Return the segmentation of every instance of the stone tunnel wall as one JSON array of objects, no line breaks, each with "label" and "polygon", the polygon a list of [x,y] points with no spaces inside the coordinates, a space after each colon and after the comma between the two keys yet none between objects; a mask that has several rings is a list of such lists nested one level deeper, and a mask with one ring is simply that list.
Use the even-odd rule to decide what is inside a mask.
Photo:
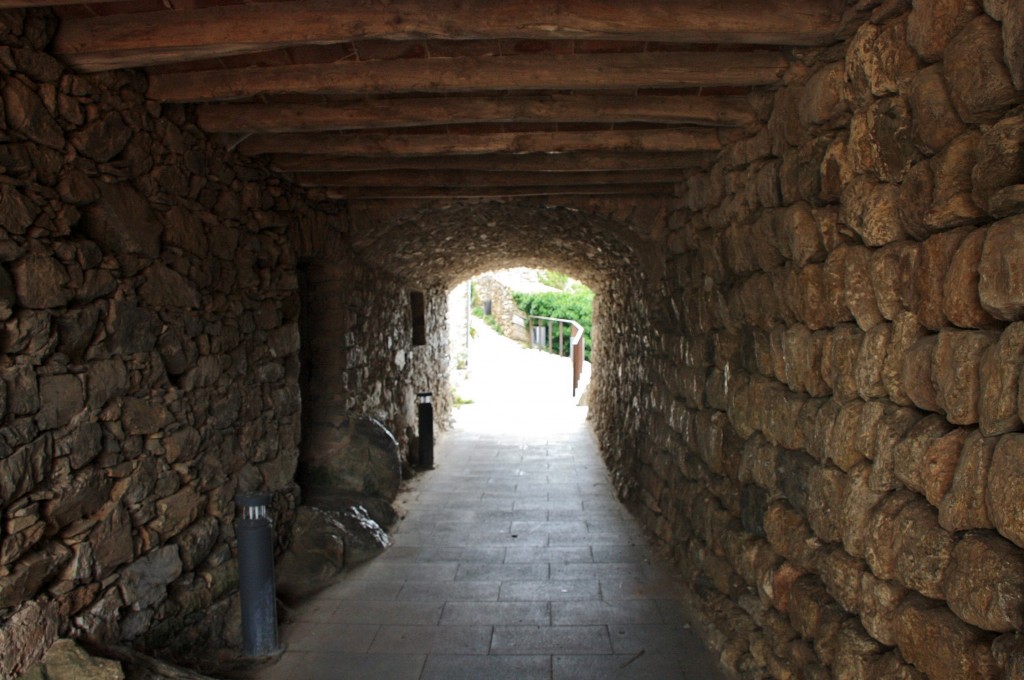
[{"label": "stone tunnel wall", "polygon": [[234,495],[240,488],[285,490],[278,502],[284,509],[295,504],[292,482],[299,436],[297,285],[288,227],[311,216],[308,209],[252,167],[232,166],[173,109],[158,119],[144,101],[145,83],[127,73],[86,79],[65,74],[58,62],[32,49],[46,42],[44,17],[4,13],[0,25],[10,46],[0,50],[3,101],[0,218],[2,223],[3,391],[0,468],[3,538],[0,547],[0,676],[9,677],[58,635],[76,634],[107,641],[147,639],[154,647],[180,632],[178,623],[199,619],[183,643],[220,638],[237,572],[232,558]]},{"label": "stone tunnel wall", "polygon": [[[693,175],[667,222],[667,266],[659,308],[650,310],[654,346],[623,347],[619,371],[626,379],[616,411],[597,408],[600,436],[621,489],[633,498],[648,526],[671,548],[690,584],[706,636],[726,667],[745,677],[808,678],[1024,678],[1024,380],[1024,110],[1024,6],[1014,2],[942,2],[886,2],[838,48],[807,52],[776,95],[770,120],[758,134],[728,145],[711,171]],[[626,304],[606,314],[604,332],[628,338],[639,328]]]},{"label": "stone tunnel wall", "polygon": [[336,490],[372,494],[379,483],[371,462],[357,463],[355,452],[344,450],[354,424],[350,414],[369,415],[384,424],[396,437],[403,460],[409,460],[417,433],[416,393],[432,391],[436,425],[446,427],[451,412],[452,396],[447,380],[448,357],[447,292],[437,287],[416,291],[424,294],[426,330],[424,345],[414,343],[411,290],[385,274],[347,261],[311,262],[305,268],[303,297],[306,310],[303,325],[305,371],[303,425],[300,480],[323,490],[325,480],[310,479],[305,470],[317,470],[316,476],[341,468],[340,480],[330,483]]},{"label": "stone tunnel wall", "polygon": [[[145,82],[133,72],[77,77],[40,51],[54,29],[48,13],[0,12],[0,500],[0,677],[14,677],[59,635],[82,636],[103,642],[127,640],[156,651],[187,652],[204,645],[237,644],[238,629],[234,544],[235,492],[250,489],[273,489],[279,542],[285,542],[298,493],[294,482],[300,439],[298,259],[316,253],[349,263],[350,301],[364,316],[344,336],[354,379],[331,386],[347,409],[367,409],[404,434],[409,428],[409,400],[398,395],[420,388],[422,372],[443,373],[435,348],[398,357],[409,324],[390,325],[407,313],[408,295],[396,282],[359,264],[347,254],[342,220],[200,134],[182,108],[162,108],[144,99]],[[443,309],[428,301],[428,334],[442,338]],[[367,366],[388,384],[365,380]]]}]

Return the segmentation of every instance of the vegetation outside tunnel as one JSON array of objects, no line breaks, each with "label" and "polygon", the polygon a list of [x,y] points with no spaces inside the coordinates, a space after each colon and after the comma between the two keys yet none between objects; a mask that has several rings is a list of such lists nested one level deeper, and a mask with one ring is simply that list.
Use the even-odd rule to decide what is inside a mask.
[{"label": "vegetation outside tunnel", "polygon": [[[594,293],[588,287],[577,284],[567,291],[533,293],[513,292],[513,298],[519,308],[528,315],[568,319],[576,321],[583,327],[586,351],[584,358],[589,361],[592,347],[591,335],[592,327],[592,312]],[[562,344],[564,355],[568,356],[572,331],[571,326],[564,326],[561,330],[565,340]],[[560,345],[557,336],[553,338],[553,347],[556,352]]]}]

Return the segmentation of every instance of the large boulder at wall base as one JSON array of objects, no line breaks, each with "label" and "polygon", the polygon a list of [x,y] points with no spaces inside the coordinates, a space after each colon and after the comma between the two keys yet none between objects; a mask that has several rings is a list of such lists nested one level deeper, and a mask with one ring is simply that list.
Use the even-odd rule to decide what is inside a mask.
[{"label": "large boulder at wall base", "polygon": [[126,676],[120,663],[114,660],[92,657],[72,640],[60,639],[54,642],[43,658],[21,676],[21,680],[124,680]]},{"label": "large boulder at wall base", "polygon": [[344,492],[383,498],[390,502],[396,497],[402,480],[402,463],[397,440],[386,427],[374,418],[364,416],[343,419],[339,424],[314,422],[310,429],[309,440],[300,462],[298,481],[305,493],[313,495]]},{"label": "large boulder at wall base", "polygon": [[382,527],[370,516],[365,508],[361,506],[352,506],[341,513],[340,519],[346,530],[346,566],[353,566],[371,559],[389,547],[391,543],[390,537]]},{"label": "large boulder at wall base", "polygon": [[292,604],[312,595],[330,585],[345,568],[368,560],[390,546],[390,538],[377,522],[371,519],[363,507],[357,505],[341,510],[330,510],[309,506],[300,506],[297,512],[291,545],[278,561],[276,575],[278,595],[287,603]]},{"label": "large boulder at wall base", "polygon": [[18,680],[215,680],[211,677],[146,655],[136,650],[121,645],[89,647],[88,652],[71,639],[57,639],[44,657],[20,676]]},{"label": "large boulder at wall base", "polygon": [[[213,677],[153,657],[127,646],[116,644],[114,645],[89,645],[92,655],[88,658],[93,662],[116,663],[123,671],[123,675],[110,677],[122,677],[126,680],[214,680]],[[94,680],[109,677],[78,674],[73,672],[69,675],[55,675],[53,670],[47,665],[46,671],[50,674],[43,677],[53,680],[64,677],[75,680]],[[71,643],[67,639],[59,642]]]},{"label": "large boulder at wall base", "polygon": [[278,595],[286,602],[294,603],[321,590],[340,574],[345,564],[345,528],[334,512],[307,506],[299,506],[293,527],[291,544],[276,564],[276,578]]},{"label": "large boulder at wall base", "polygon": [[304,490],[302,497],[303,504],[325,510],[332,510],[342,512],[358,506],[362,508],[368,516],[382,528],[388,530],[392,529],[398,521],[399,516],[391,502],[378,496],[371,496],[360,494],[339,492],[309,491]]}]

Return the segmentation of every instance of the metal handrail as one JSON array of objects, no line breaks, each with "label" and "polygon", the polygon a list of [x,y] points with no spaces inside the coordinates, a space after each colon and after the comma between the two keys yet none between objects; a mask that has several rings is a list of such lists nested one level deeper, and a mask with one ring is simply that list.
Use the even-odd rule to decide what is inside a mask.
[{"label": "metal handrail", "polygon": [[[573,395],[575,397],[583,367],[585,348],[584,329],[578,322],[568,319],[528,315],[527,329],[531,348],[540,347],[551,353],[554,353],[553,338],[553,324],[558,321],[559,327],[559,356],[564,356],[564,341],[562,330],[566,323],[574,327],[570,339],[570,355],[573,371]],[[547,321],[546,348],[544,342],[540,340],[535,332],[535,328],[543,328],[543,326],[534,326],[534,320]]]}]

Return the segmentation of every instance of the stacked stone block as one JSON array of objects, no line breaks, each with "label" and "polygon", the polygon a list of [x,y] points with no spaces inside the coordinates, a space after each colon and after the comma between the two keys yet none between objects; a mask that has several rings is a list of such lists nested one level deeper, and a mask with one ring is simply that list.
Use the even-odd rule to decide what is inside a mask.
[{"label": "stacked stone block", "polygon": [[[623,491],[634,498],[649,527],[671,548],[689,582],[707,639],[740,678],[1024,678],[1024,380],[1024,62],[1024,4],[964,0],[849,3],[849,39],[841,46],[803,54],[776,95],[770,118],[761,132],[727,147],[711,170],[696,174],[680,189],[678,209],[666,219],[665,313],[652,321],[655,346],[621,359],[653,382],[646,389],[624,384],[617,398],[652,415],[633,434],[617,432],[606,413],[598,413],[602,439]],[[612,320],[614,334],[636,330],[628,322]]]}]

